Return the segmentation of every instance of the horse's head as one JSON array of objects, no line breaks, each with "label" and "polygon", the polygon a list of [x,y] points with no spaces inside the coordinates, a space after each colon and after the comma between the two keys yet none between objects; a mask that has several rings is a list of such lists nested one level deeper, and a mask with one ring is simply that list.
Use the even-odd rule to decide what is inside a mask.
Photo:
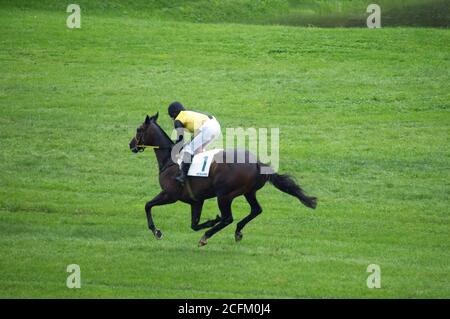
[{"label": "horse's head", "polygon": [[157,113],[151,117],[147,115],[143,123],[137,128],[135,137],[133,137],[129,144],[130,150],[135,153],[141,152],[145,150],[145,146],[151,146],[156,145],[157,141],[155,139],[156,135],[155,132],[156,126],[151,123],[156,123],[159,113]]}]

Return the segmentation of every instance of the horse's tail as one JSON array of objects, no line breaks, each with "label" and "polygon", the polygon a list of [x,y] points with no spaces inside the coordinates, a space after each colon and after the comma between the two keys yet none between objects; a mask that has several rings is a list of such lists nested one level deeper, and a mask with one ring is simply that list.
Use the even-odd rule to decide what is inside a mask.
[{"label": "horse's tail", "polygon": [[276,173],[268,174],[268,179],[271,184],[273,184],[276,188],[297,198],[306,206],[310,208],[315,209],[317,205],[317,198],[308,196],[304,193],[302,189],[291,176],[287,175],[281,175]]}]

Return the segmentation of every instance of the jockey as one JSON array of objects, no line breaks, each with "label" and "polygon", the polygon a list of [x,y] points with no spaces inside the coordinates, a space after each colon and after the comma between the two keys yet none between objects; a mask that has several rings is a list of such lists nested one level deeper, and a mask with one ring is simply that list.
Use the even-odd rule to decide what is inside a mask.
[{"label": "jockey", "polygon": [[177,137],[176,144],[182,142],[184,137],[184,130],[187,130],[193,134],[193,138],[190,143],[189,143],[183,147],[183,157],[180,174],[174,178],[181,183],[184,183],[192,161],[192,157],[197,153],[203,151],[205,147],[221,134],[221,130],[220,125],[214,117],[208,114],[186,110],[182,104],[178,102],[172,102],[168,108],[168,114],[174,121],[174,126],[177,131]]}]

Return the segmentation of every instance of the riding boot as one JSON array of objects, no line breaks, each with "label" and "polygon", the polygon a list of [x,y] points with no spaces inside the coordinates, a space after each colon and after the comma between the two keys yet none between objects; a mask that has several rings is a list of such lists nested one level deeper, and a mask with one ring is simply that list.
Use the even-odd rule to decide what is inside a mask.
[{"label": "riding boot", "polygon": [[174,178],[176,179],[176,180],[182,184],[184,183],[187,177],[188,172],[190,167],[192,158],[191,155],[186,153],[184,156],[184,159],[181,165],[180,174]]}]

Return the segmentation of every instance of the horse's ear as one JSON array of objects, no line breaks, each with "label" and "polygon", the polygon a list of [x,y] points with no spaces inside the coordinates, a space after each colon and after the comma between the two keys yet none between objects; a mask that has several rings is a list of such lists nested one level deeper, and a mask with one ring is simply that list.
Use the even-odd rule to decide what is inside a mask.
[{"label": "horse's ear", "polygon": [[145,121],[146,126],[147,125],[150,124],[150,118],[147,114]]},{"label": "horse's ear", "polygon": [[157,121],[159,115],[159,111],[152,117],[155,122]]}]

